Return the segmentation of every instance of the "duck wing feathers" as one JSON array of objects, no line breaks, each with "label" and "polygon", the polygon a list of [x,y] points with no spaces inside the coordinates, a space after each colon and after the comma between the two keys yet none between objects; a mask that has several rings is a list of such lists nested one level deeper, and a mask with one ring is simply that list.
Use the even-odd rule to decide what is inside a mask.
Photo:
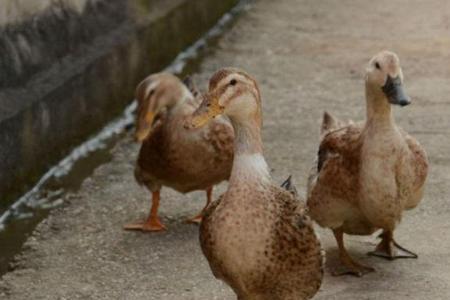
[{"label": "duck wing feathers", "polygon": [[[248,256],[251,251],[253,258],[260,262],[248,270],[249,266],[241,266],[229,269],[229,263],[225,262],[223,254],[216,245],[217,231],[216,222],[224,217],[215,215],[224,207],[220,203],[225,199],[223,195],[209,206],[200,225],[200,242],[203,253],[207,259],[215,277],[225,281],[237,292],[247,291],[246,294],[239,294],[245,299],[310,299],[320,288],[323,276],[323,252],[318,239],[314,232],[312,221],[307,214],[305,203],[284,188],[276,186],[271,186],[268,191],[272,195],[265,211],[268,216],[266,221],[270,224],[270,233],[265,239],[265,243],[256,249],[253,244],[249,244],[246,250]],[[246,228],[250,233],[260,231],[253,228]],[[252,239],[250,234],[247,239]]]},{"label": "duck wing feathers", "polygon": [[353,205],[357,205],[358,183],[357,179],[359,174],[360,164],[361,135],[363,128],[363,123],[358,124],[350,123],[352,124],[330,131],[324,135],[320,144],[316,161],[311,170],[308,180],[308,205],[315,220],[323,226],[318,218],[320,217],[315,212],[320,211],[323,204],[322,200],[333,198],[340,199]]},{"label": "duck wing feathers", "polygon": [[196,98],[187,99],[176,111],[165,112],[153,129],[151,134],[143,143],[140,151],[135,170],[135,177],[138,183],[142,184],[154,190],[161,186],[167,186],[184,193],[196,190],[202,190],[229,178],[232,165],[234,132],[229,120],[223,117],[219,117],[200,129],[188,130],[183,127],[185,123],[197,106],[196,104],[203,95],[199,94]]},{"label": "duck wing feathers", "polygon": [[427,155],[425,151],[418,141],[401,128],[399,129],[403,136],[411,152],[413,161],[415,179],[414,184],[414,189],[416,190],[422,188],[426,179],[428,171],[428,167],[429,165]]},{"label": "duck wing feathers", "polygon": [[[353,204],[357,205],[358,178],[360,170],[361,151],[362,141],[362,134],[364,127],[364,122],[360,122],[356,123],[350,122],[349,125],[332,129],[327,132],[325,132],[320,144],[315,165],[312,167],[308,181],[308,205],[314,205],[314,197],[322,198],[326,195],[349,201]],[[412,154],[415,180],[414,185],[416,190],[422,188],[427,175],[428,163],[425,151],[417,141],[417,140],[398,127],[408,147]],[[316,191],[313,189],[320,184],[320,188]],[[328,124],[338,124],[334,121]]]}]

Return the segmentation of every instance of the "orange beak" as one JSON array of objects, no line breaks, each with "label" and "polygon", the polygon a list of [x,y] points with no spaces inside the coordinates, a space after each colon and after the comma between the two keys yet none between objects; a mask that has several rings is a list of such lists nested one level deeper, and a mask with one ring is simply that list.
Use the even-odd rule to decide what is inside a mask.
[{"label": "orange beak", "polygon": [[143,142],[150,134],[152,130],[152,127],[155,116],[155,113],[152,111],[148,111],[145,115],[144,120],[140,120],[138,121],[138,125],[136,129],[135,137],[136,141],[141,142]]},{"label": "orange beak", "polygon": [[225,108],[219,104],[219,98],[213,95],[207,95],[197,110],[193,114],[190,123],[187,127],[190,128],[200,128],[206,124],[212,119],[218,115],[223,114]]}]

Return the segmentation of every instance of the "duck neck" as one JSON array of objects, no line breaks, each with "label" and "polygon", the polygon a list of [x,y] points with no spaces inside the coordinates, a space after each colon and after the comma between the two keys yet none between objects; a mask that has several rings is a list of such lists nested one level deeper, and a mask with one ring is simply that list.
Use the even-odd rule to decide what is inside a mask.
[{"label": "duck neck", "polygon": [[187,99],[192,98],[192,95],[190,91],[183,84],[177,92],[177,93],[173,94],[171,99],[168,103],[166,107],[169,112],[176,110],[183,106],[184,102],[186,102]]},{"label": "duck neck", "polygon": [[233,165],[229,182],[229,189],[240,185],[251,184],[263,185],[270,182],[270,176],[267,164],[264,158],[263,154],[261,134],[261,126],[256,117],[255,119],[235,120],[231,119],[235,131],[234,152],[234,158]]},{"label": "duck neck", "polygon": [[[189,100],[194,98],[187,88],[183,86],[177,96],[173,98],[171,102],[165,107],[167,124],[171,122],[171,120],[179,120],[180,116],[184,116],[191,115],[195,108],[185,104]],[[171,133],[174,129],[170,126],[164,126],[165,130]],[[180,124],[175,121],[178,127]]]},{"label": "duck neck", "polygon": [[369,126],[373,128],[382,128],[393,127],[394,123],[393,114],[392,116],[391,106],[384,94],[380,91],[374,91],[366,82],[366,107],[367,119],[366,126]]}]

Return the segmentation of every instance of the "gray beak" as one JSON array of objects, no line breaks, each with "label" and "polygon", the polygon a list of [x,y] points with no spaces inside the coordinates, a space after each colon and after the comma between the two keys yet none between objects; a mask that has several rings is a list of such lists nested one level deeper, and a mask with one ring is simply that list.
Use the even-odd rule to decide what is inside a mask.
[{"label": "gray beak", "polygon": [[387,97],[390,103],[393,104],[403,106],[409,105],[411,103],[411,99],[410,98],[406,93],[403,87],[401,80],[399,76],[394,78],[388,75],[385,85],[381,88]]}]

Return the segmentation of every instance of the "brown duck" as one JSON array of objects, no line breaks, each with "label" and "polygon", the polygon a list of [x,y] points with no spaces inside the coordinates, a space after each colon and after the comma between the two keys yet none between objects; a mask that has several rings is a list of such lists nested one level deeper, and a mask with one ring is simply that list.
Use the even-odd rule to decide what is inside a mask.
[{"label": "brown duck", "polygon": [[383,230],[380,244],[370,254],[390,259],[401,258],[417,258],[416,254],[400,246],[394,239],[394,230],[401,220],[403,211],[416,207],[422,198],[428,167],[426,153],[417,141],[397,126],[391,112],[391,104],[405,106],[410,104],[410,98],[404,93],[402,72],[397,55],[391,52],[383,51],[371,59],[367,67],[365,83],[366,91],[367,118],[365,122],[345,124],[325,112],[322,128],[322,140],[320,144],[317,163],[312,170],[308,186],[308,206],[312,217],[320,225],[333,230],[339,248],[343,269],[335,274],[351,274],[360,276],[375,269],[354,261],[344,248],[343,233],[355,235],[369,235],[379,229]]},{"label": "brown duck", "polygon": [[[314,232],[311,220],[306,213],[305,204],[290,192],[273,183],[262,152],[261,129],[261,105],[260,94],[256,81],[243,71],[228,68],[217,71],[210,80],[208,95],[194,115],[192,126],[196,128],[207,125],[209,120],[223,114],[229,117],[235,131],[236,138],[234,144],[234,161],[227,191],[208,208],[200,227],[200,244],[214,275],[228,284],[241,300],[298,300],[311,298],[319,289],[322,279],[322,254],[320,244]],[[288,180],[284,186],[291,185]]]},{"label": "brown duck", "polygon": [[[152,194],[152,205],[148,218],[143,222],[126,225],[125,230],[159,231],[166,229],[158,217],[158,210],[160,199],[160,191],[163,186],[172,188],[182,193],[186,193],[196,190],[205,190],[207,197],[206,209],[212,198],[212,190],[214,185],[229,179],[232,163],[234,134],[230,121],[223,117],[219,117],[201,129],[187,131],[184,127],[186,118],[190,117],[201,101],[202,95],[192,88],[193,92],[174,75],[165,73],[157,73],[149,76],[138,85],[136,92],[136,96],[138,103],[136,133],[136,139],[142,143],[135,169],[135,177],[138,183],[147,187]],[[203,214],[203,210],[197,215],[187,221],[200,223]]]}]

